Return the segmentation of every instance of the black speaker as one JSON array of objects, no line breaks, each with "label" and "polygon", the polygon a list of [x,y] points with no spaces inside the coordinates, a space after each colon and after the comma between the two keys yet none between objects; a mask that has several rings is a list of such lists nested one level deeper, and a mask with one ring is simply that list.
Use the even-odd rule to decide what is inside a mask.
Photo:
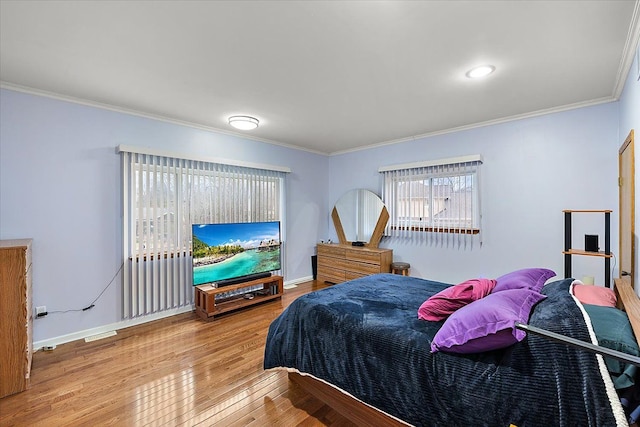
[{"label": "black speaker", "polygon": [[312,270],[312,274],[313,280],[316,280],[317,278],[317,255],[312,255],[311,258]]},{"label": "black speaker", "polygon": [[598,240],[598,235],[586,235],[585,233],[585,251],[592,252],[597,252],[599,251]]}]

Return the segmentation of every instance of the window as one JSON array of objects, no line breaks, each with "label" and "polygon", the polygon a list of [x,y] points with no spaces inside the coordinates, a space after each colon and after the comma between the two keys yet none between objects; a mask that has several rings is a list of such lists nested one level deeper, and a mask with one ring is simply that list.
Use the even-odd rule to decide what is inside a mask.
[{"label": "window", "polygon": [[199,160],[176,158],[171,156],[142,153],[135,149],[121,146],[119,150],[123,156],[123,242],[125,258],[123,304],[123,318],[130,318],[182,307],[190,307],[193,303],[191,252],[191,224],[271,221],[282,221],[284,231],[284,195],[286,168],[265,169],[243,165],[231,165]]},{"label": "window", "polygon": [[189,165],[183,164],[178,160],[158,159],[158,164],[148,163],[149,159],[140,156],[131,163],[131,186],[130,191],[131,209],[130,220],[134,232],[130,238],[132,254],[147,256],[177,252],[189,253],[191,246],[191,224],[204,223],[247,222],[281,220],[280,213],[281,192],[283,187],[283,176],[266,171],[239,168],[231,166],[199,162]]},{"label": "window", "polygon": [[480,155],[468,157],[392,166],[380,168],[383,178],[382,196],[391,216],[384,234],[389,236],[433,243],[466,242],[471,240],[460,236],[480,234],[479,169],[481,164]]}]

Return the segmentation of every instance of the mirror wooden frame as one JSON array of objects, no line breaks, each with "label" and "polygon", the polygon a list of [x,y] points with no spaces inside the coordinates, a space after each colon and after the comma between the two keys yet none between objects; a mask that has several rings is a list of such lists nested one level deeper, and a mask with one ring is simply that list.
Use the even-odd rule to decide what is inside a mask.
[{"label": "mirror wooden frame", "polygon": [[[382,237],[387,223],[390,217],[386,206],[383,206],[370,240],[363,246],[373,248],[377,248]],[[352,244],[347,239],[336,207],[334,206],[331,215],[338,238],[340,244]]]}]

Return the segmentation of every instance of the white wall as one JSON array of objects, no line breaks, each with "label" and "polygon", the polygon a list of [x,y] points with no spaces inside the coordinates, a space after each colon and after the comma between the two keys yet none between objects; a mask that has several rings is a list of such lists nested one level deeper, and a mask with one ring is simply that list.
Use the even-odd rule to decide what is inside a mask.
[{"label": "white wall", "polygon": [[[640,59],[637,53],[625,83],[623,92],[620,98],[620,109],[619,132],[618,139],[620,146],[626,138],[631,130],[634,129],[635,161],[636,166],[635,183],[636,194],[635,201],[635,234],[634,238],[635,244],[635,267],[637,273],[640,265],[640,241],[638,237],[638,233],[640,229],[640,196],[637,195],[640,190],[640,173],[638,173],[638,165],[640,165],[640,151],[637,147],[640,136],[640,84],[638,62]],[[636,277],[636,291],[640,293],[640,288]]]},{"label": "white wall", "polygon": [[[380,246],[394,249],[394,260],[410,262],[412,275],[450,283],[476,277],[495,277],[514,269],[525,267],[545,267],[554,270],[558,277],[563,277],[563,209],[617,209],[617,154],[620,141],[618,135],[618,102],[601,105],[437,136],[356,152],[332,156],[330,162],[329,209],[342,193],[356,187],[367,188],[380,195],[379,166],[476,154],[482,154],[484,161],[481,174],[482,220],[482,247],[476,244],[473,249],[457,249],[409,244],[397,239],[384,238]],[[600,242],[604,242],[604,215],[577,218],[574,222],[574,247],[583,248],[585,234],[599,234]],[[599,284],[604,283],[604,262],[601,258],[584,257],[575,259],[572,273],[573,277],[594,276]],[[612,214],[612,249],[618,246],[618,218]],[[335,231],[330,227],[331,238],[335,238]]]},{"label": "white wall", "polygon": [[[326,206],[326,175],[328,160],[326,156],[97,108],[3,89],[0,94],[0,239],[33,238],[33,306],[46,305],[48,311],[78,309],[88,306],[107,285],[122,263],[121,182],[120,156],[115,151],[116,145],[125,144],[194,155],[232,159],[291,167],[292,172],[288,177],[285,281],[311,277],[311,256],[315,251],[314,243],[327,233],[320,220]],[[53,314],[34,322],[34,341],[41,341],[119,322],[121,281],[119,276],[90,311]]]}]

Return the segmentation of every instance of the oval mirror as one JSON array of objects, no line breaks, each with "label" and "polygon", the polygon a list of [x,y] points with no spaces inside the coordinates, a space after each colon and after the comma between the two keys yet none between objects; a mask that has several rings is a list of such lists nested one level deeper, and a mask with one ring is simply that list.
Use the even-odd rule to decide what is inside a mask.
[{"label": "oval mirror", "polygon": [[371,191],[363,189],[356,189],[345,193],[337,202],[334,208],[332,215],[340,243],[346,244],[354,242],[359,245],[366,246],[377,247],[383,231],[389,216],[385,206],[381,199]]}]

